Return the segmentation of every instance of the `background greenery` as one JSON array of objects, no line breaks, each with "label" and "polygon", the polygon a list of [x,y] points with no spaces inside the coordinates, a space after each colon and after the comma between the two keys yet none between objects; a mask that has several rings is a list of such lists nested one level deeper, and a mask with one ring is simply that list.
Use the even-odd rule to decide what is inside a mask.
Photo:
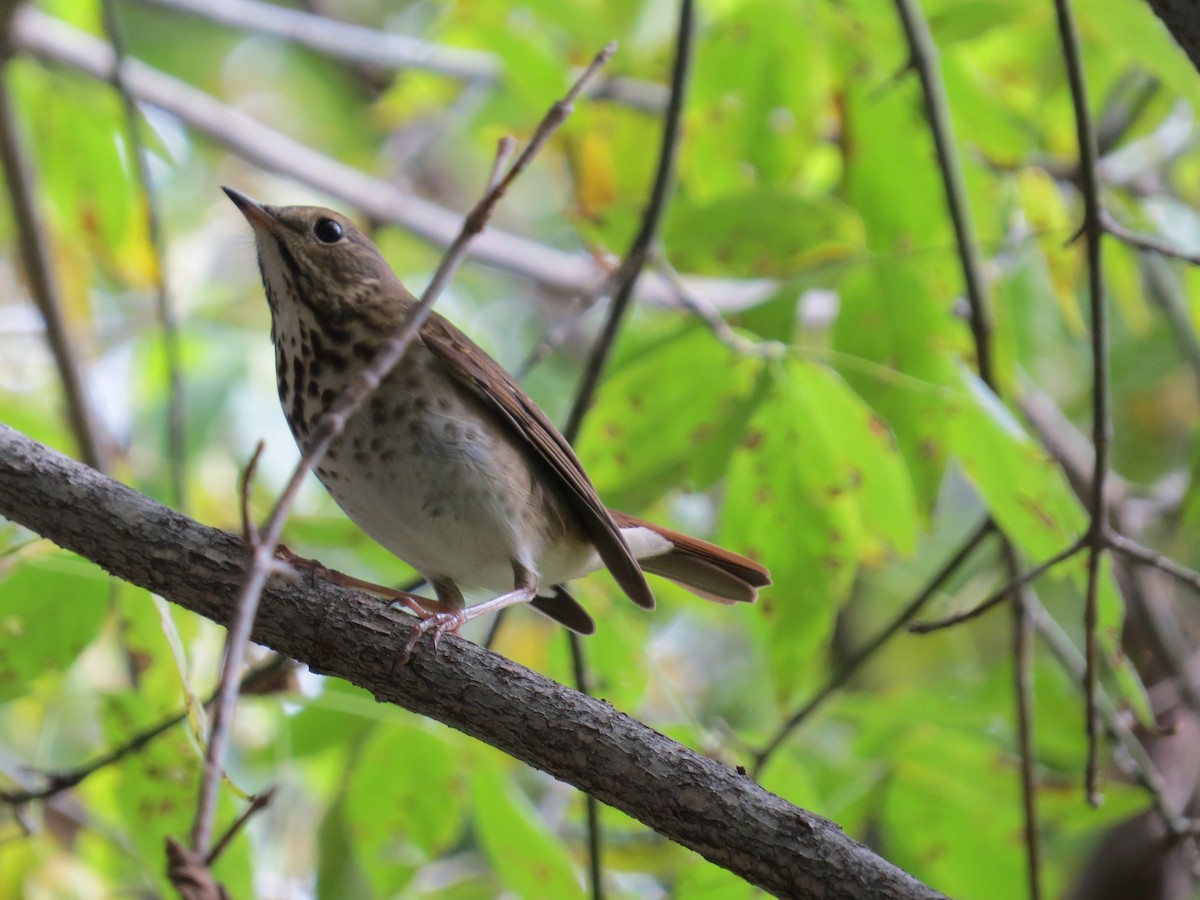
[{"label": "background greenery", "polygon": [[[1000,400],[975,377],[959,264],[920,93],[893,5],[885,0],[714,0],[700,4],[695,65],[662,255],[684,274],[776,280],[767,300],[724,312],[736,335],[723,341],[693,311],[641,304],[631,316],[577,446],[607,503],[716,540],[769,564],[776,582],[756,607],[716,608],[658,581],[659,610],[647,616],[598,575],[575,586],[601,627],[585,644],[596,693],[675,738],[731,763],[746,765],[786,718],[907,602],[989,511],[1028,563],[1063,549],[1087,526],[1083,506],[1023,418],[1020,402],[1036,393],[1088,428],[1090,379],[1083,270],[1073,114],[1049,0],[933,0],[924,4],[937,43],[992,295]],[[276,798],[223,857],[216,873],[237,896],[572,896],[583,892],[586,853],[581,796],[461,735],[385,706],[346,684],[303,674],[291,688],[245,699],[239,709],[225,821],[249,793],[277,784]],[[129,52],[320,151],[459,211],[474,202],[501,134],[525,135],[604,41],[622,41],[608,72],[665,84],[675,43],[675,5],[661,0],[357,3],[320,9],[347,20],[497,56],[503,77],[483,87],[417,68],[391,73],[142,2],[119,6]],[[776,752],[761,774],[766,787],[829,818],[923,880],[954,896],[1012,898],[1025,877],[1009,613],[1004,607],[971,624],[925,637],[901,634]],[[18,56],[8,70],[46,219],[66,318],[79,341],[95,406],[119,447],[115,475],[175,506],[165,431],[170,391],[153,297],[157,273],[118,93],[105,83]],[[13,527],[0,528],[0,769],[17,784],[35,770],[67,769],[208,694],[224,633]],[[267,202],[339,204],[302,183],[264,173],[173,117],[147,108],[144,136],[169,249],[163,267],[177,311],[186,406],[185,510],[203,522],[238,529],[237,475],[260,437],[267,443],[253,498],[264,511],[295,456],[275,395],[268,318],[246,225],[217,188],[227,183]],[[164,893],[163,837],[189,830],[201,760],[195,719],[51,803],[0,813],[0,896],[75,897]],[[1188,247],[1200,244],[1200,163],[1192,124],[1200,79],[1148,9],[1128,0],[1076,3],[1104,156],[1105,204],[1120,221]],[[1164,304],[1195,322],[1194,271],[1107,241],[1105,276],[1113,313],[1114,465],[1136,495],[1173,490],[1168,510],[1149,522],[1157,545],[1196,565],[1192,494],[1198,381]],[[662,115],[617,102],[585,100],[503,205],[494,225],[579,254],[621,254],[637,227],[655,162]],[[580,299],[477,264],[465,268],[438,307],[512,370],[550,332],[562,338],[523,383],[560,422],[602,314],[579,315]],[[1035,649],[1037,758],[1046,896],[1063,894],[1105,828],[1150,802],[1110,771],[1102,809],[1087,808],[1079,787],[1084,757],[1082,698],[1074,681],[1040,645]],[[57,448],[74,449],[54,369],[14,254],[0,258],[0,419]],[[740,897],[754,890],[616,812],[603,812],[609,896]],[[413,573],[356,531],[314,482],[304,494],[284,537],[292,549],[363,578],[401,584]],[[554,624],[522,610],[502,630],[497,651],[562,681],[572,680],[566,640]],[[1101,608],[1109,687],[1137,707],[1142,693],[1118,647],[1124,597],[1106,574]],[[991,544],[933,600],[933,613],[968,608],[1005,579]],[[422,288],[441,252],[404,230],[379,225],[376,240],[409,287]],[[1041,601],[1079,643],[1083,562],[1076,558],[1037,584]],[[96,3],[60,0],[39,7],[102,37]],[[14,225],[0,216],[0,237],[11,247]]]}]

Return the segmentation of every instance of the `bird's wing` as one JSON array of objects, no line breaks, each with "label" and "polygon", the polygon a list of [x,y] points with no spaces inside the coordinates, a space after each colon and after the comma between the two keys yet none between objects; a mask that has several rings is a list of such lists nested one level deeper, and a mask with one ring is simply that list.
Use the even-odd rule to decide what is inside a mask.
[{"label": "bird's wing", "polygon": [[421,339],[449,374],[512,427],[518,440],[528,447],[543,469],[550,474],[613,577],[633,602],[647,609],[654,608],[653,594],[637,561],[620,533],[618,526],[602,502],[570,445],[544,413],[503,368],[448,320],[434,312],[421,330]]}]

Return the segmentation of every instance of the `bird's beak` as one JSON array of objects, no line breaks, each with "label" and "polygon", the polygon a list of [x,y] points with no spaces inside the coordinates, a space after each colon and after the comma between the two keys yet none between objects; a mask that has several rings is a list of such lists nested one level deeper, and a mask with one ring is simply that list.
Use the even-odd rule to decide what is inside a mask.
[{"label": "bird's beak", "polygon": [[256,231],[261,227],[271,227],[276,221],[269,209],[246,195],[230,187],[222,186],[222,189],[242,213]]}]

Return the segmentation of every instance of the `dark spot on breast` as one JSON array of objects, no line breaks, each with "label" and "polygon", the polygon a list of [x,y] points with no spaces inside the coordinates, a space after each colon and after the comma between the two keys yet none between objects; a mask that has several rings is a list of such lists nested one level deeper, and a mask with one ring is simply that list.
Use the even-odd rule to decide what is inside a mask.
[{"label": "dark spot on breast", "polygon": [[391,448],[383,449],[379,454],[379,460],[384,463],[389,463],[395,460],[397,454],[395,450]]},{"label": "dark spot on breast", "polygon": [[317,382],[311,378],[307,384],[305,392],[309,397],[316,398],[319,393],[319,388]]},{"label": "dark spot on breast", "polygon": [[311,356],[309,362],[309,372],[312,377],[317,378],[321,377],[323,370],[323,364],[321,358],[317,356]]},{"label": "dark spot on breast", "polygon": [[353,344],[352,349],[354,356],[363,361],[369,361],[374,356],[375,350],[375,346],[367,341],[359,341]]},{"label": "dark spot on breast", "polygon": [[326,409],[330,406],[336,395],[336,392],[330,388],[326,388],[321,394],[321,403]]}]

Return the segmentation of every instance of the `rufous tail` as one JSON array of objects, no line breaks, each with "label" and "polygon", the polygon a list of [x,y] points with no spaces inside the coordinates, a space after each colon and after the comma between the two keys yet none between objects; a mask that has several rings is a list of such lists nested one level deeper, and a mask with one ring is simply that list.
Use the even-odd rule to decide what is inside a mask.
[{"label": "rufous tail", "polygon": [[674,582],[702,598],[727,605],[739,602],[754,602],[757,598],[757,589],[771,584],[770,573],[765,567],[750,559],[703,540],[657,525],[627,514],[612,510],[612,514],[620,528],[646,528],[670,542],[667,551],[645,556],[640,555],[638,560],[643,570]]}]

